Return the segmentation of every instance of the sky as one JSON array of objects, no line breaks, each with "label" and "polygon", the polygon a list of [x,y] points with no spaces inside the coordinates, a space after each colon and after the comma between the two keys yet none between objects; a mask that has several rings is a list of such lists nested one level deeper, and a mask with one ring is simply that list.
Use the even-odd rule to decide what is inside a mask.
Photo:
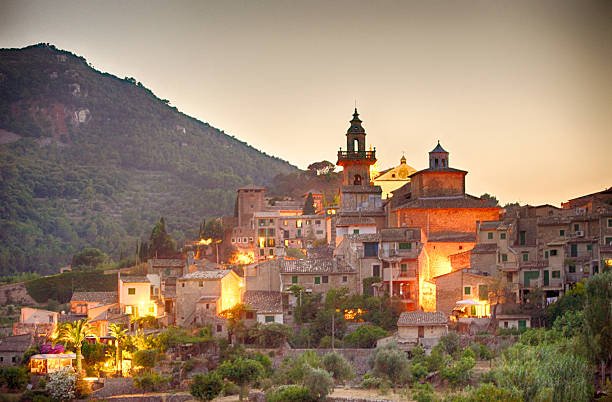
[{"label": "sky", "polygon": [[468,171],[465,185],[470,195],[493,194],[502,202],[559,205],[563,200],[612,187],[612,1],[529,0],[325,1],[80,1],[0,1],[0,48],[19,48],[44,41],[84,57],[97,69],[121,77],[132,77],[183,112],[224,130],[257,148],[305,169],[313,161],[327,160],[335,162],[338,147],[346,148],[346,132],[356,103],[367,134],[366,142],[376,148],[379,170],[397,165],[403,153],[412,168],[427,168],[428,154],[439,141],[450,154],[450,166]]}]

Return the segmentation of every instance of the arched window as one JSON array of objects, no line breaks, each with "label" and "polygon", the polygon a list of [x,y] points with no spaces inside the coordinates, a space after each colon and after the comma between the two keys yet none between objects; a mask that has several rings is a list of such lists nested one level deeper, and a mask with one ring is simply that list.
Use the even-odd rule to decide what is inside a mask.
[{"label": "arched window", "polygon": [[441,159],[441,165],[443,168],[446,167],[446,161],[445,159]]},{"label": "arched window", "polygon": [[357,152],[359,151],[359,141],[356,137],[353,141],[353,143],[354,151]]},{"label": "arched window", "polygon": [[354,176],[354,185],[361,185],[362,180],[360,174],[359,176],[358,174]]}]

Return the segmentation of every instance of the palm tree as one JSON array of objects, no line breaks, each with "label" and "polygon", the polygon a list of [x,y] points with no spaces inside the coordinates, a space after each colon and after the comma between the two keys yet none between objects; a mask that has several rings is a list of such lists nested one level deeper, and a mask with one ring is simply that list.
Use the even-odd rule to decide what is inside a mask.
[{"label": "palm tree", "polygon": [[94,330],[90,323],[89,324],[90,318],[85,319],[72,322],[66,322],[62,323],[58,326],[58,330],[56,340],[59,341],[72,343],[74,346],[76,351],[77,369],[77,373],[80,375],[82,368],[81,360],[82,358],[82,345],[86,338],[86,337],[91,335],[95,336]]},{"label": "palm tree", "polygon": [[111,323],[109,326],[109,335],[115,338],[116,346],[116,369],[119,374],[122,370],[122,358],[120,346],[120,342],[126,337],[127,333],[127,329],[122,328],[121,326],[117,324]]}]

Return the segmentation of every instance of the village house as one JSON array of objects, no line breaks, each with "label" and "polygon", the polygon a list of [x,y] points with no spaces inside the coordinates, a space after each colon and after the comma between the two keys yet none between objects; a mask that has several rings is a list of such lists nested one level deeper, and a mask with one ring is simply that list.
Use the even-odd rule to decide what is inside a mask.
[{"label": "village house", "polygon": [[460,316],[465,317],[475,317],[479,318],[491,316],[490,290],[496,286],[498,280],[481,272],[466,268],[434,277],[436,289],[436,310],[449,317],[454,310],[458,310]]},{"label": "village house", "polygon": [[177,279],[177,302],[176,307],[177,325],[186,327],[196,324],[206,324],[206,318],[214,317],[242,302],[242,294],[244,290],[244,281],[232,270],[226,269],[224,270],[209,270],[190,272]]},{"label": "village house", "polygon": [[531,316],[526,314],[498,314],[497,316],[498,324],[499,328],[508,329],[516,329],[523,330],[531,327]]},{"label": "village house", "polygon": [[47,337],[51,335],[57,327],[59,320],[59,313],[57,312],[33,308],[27,307],[22,307],[21,310],[19,321],[13,324],[13,335],[30,334],[36,338]]},{"label": "village house", "polygon": [[445,314],[441,312],[430,312],[415,311],[411,312],[402,312],[397,323],[398,328],[397,337],[398,345],[407,344],[420,345],[427,349],[431,349],[440,341],[440,337],[447,335],[448,331],[447,319]]},{"label": "village house", "polygon": [[306,293],[315,293],[326,294],[331,288],[338,288],[347,287],[350,293],[354,294],[359,293],[360,283],[358,283],[358,276],[356,270],[347,264],[332,258],[325,258],[321,259],[305,259],[291,260],[279,259],[280,269],[281,286],[282,290],[286,291],[293,285],[297,285],[303,287]]},{"label": "village house", "polygon": [[[246,312],[246,319],[247,323],[253,323],[255,322],[264,324],[269,323],[275,323],[284,324],[283,294],[279,291],[262,291],[248,290],[244,292],[243,304],[247,305],[253,310]],[[288,295],[285,295],[286,302],[285,305],[288,305]]]},{"label": "village house", "polygon": [[34,345],[34,336],[30,333],[23,334],[5,337],[4,339],[0,340],[0,365],[6,366],[11,365],[17,365],[21,363],[24,353],[30,346]]},{"label": "village house", "polygon": [[119,275],[118,282],[119,307],[122,313],[138,318],[140,317],[151,316],[157,318],[163,315],[164,309],[157,299],[159,289],[147,276],[137,275]]}]

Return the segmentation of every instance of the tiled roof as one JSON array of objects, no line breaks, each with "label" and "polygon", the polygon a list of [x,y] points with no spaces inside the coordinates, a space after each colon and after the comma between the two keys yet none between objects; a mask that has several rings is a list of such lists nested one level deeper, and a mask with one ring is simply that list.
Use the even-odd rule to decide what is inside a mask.
[{"label": "tiled roof", "polygon": [[253,184],[248,184],[250,185],[247,185],[238,189],[238,191],[243,190],[264,190],[264,187],[257,186]]},{"label": "tiled roof", "polygon": [[245,291],[243,298],[243,303],[251,307],[259,313],[282,313],[282,296],[281,292],[275,291]]},{"label": "tiled roof", "polygon": [[421,170],[412,174],[410,177],[418,175],[418,174],[436,172],[436,173],[440,172],[459,173],[466,173],[467,175],[467,171],[462,170],[454,168],[447,167],[445,168],[429,168]]},{"label": "tiled roof", "polygon": [[480,229],[483,230],[495,230],[503,223],[500,221],[482,221],[480,224]]},{"label": "tiled roof", "polygon": [[108,304],[117,303],[118,299],[118,292],[74,292],[71,299],[71,302],[96,302],[103,305]]},{"label": "tiled roof", "polygon": [[325,246],[315,246],[306,249],[307,254],[308,258],[331,258],[333,255],[334,248],[327,245],[323,245]]},{"label": "tiled roof", "polygon": [[126,283],[150,283],[149,279],[145,276],[139,275],[121,275],[120,277],[121,281],[125,282]]},{"label": "tiled roof", "polygon": [[431,242],[476,242],[476,234],[474,233],[457,232],[451,231],[440,231],[438,232],[434,232],[429,234],[428,241]]},{"label": "tiled roof", "polygon": [[375,218],[367,217],[340,217],[336,222],[336,226],[340,226],[361,225],[375,225],[376,223],[374,219]]},{"label": "tiled roof", "polygon": [[65,322],[72,322],[86,319],[89,316],[86,314],[79,314],[69,313],[67,314],[60,314],[59,317],[58,322],[62,323]]},{"label": "tiled roof", "polygon": [[421,229],[413,228],[388,228],[384,229],[380,229],[380,233],[382,237],[382,241],[393,241],[416,240],[420,240]]},{"label": "tiled roof", "polygon": [[376,233],[371,233],[369,234],[347,234],[345,237],[348,239],[358,242],[376,242],[380,241],[380,234]]},{"label": "tiled roof", "polygon": [[312,274],[323,273],[354,273],[355,271],[351,266],[332,258],[326,258],[324,259],[311,259],[289,260],[280,260],[280,273],[295,273],[297,274],[302,273]]},{"label": "tiled roof", "polygon": [[178,280],[214,280],[223,278],[231,272],[231,270],[227,269],[225,270],[204,270],[192,272],[183,276]]},{"label": "tiled roof", "polygon": [[33,337],[31,333],[19,335],[6,337],[0,341],[0,352],[19,352],[23,353],[33,343]]},{"label": "tiled roof", "polygon": [[151,267],[155,268],[158,267],[164,268],[167,267],[182,267],[185,265],[185,261],[180,259],[149,259],[148,261]]},{"label": "tiled roof", "polygon": [[495,205],[489,201],[474,197],[466,194],[465,196],[441,197],[422,198],[410,200],[394,208],[397,209],[427,209],[450,208],[495,208]]},{"label": "tiled roof", "polygon": [[497,247],[498,246],[494,243],[479,243],[475,245],[475,246],[471,251],[472,254],[489,254],[496,253]]},{"label": "tiled roof", "polygon": [[411,326],[434,325],[443,325],[447,324],[447,318],[443,312],[430,312],[415,311],[411,312],[403,312],[400,316],[397,325],[400,326]]}]

